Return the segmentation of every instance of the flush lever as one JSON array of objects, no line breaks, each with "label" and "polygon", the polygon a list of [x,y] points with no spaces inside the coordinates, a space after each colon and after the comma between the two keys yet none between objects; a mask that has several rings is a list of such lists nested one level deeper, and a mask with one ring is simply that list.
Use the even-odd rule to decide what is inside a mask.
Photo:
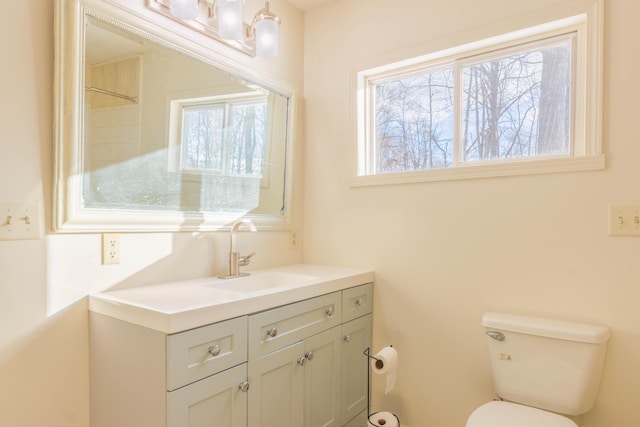
[{"label": "flush lever", "polygon": [[496,340],[501,342],[505,340],[505,336],[503,333],[496,331],[487,331],[486,334],[490,337]]}]

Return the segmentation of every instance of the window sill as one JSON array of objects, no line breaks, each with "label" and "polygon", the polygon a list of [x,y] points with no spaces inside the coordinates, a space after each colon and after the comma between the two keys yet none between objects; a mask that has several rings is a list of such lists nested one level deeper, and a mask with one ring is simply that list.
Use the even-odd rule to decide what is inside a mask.
[{"label": "window sill", "polygon": [[596,170],[602,170],[606,167],[604,154],[569,158],[556,158],[552,159],[512,161],[504,163],[478,164],[454,168],[367,175],[356,176],[352,178],[351,187],[359,187],[383,185],[406,184],[425,182],[432,182],[512,176],[583,171]]}]

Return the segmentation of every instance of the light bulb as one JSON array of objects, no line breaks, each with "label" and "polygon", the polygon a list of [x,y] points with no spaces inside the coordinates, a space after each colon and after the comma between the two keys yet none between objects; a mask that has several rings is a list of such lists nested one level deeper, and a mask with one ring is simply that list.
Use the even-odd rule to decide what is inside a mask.
[{"label": "light bulb", "polygon": [[175,17],[182,20],[191,20],[197,17],[199,13],[198,4],[198,0],[170,0],[170,13]]},{"label": "light bulb", "polygon": [[271,19],[263,19],[255,23],[256,35],[256,55],[262,57],[276,57],[278,54],[278,28],[279,26],[277,22]]},{"label": "light bulb", "polygon": [[243,15],[242,0],[218,0],[218,33],[221,38],[228,40],[239,40],[243,38]]}]

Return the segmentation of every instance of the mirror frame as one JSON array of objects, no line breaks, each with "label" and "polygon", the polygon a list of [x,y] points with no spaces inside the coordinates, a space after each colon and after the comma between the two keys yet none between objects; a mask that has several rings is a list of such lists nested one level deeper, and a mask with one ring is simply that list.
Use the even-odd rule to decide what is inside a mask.
[{"label": "mirror frame", "polygon": [[55,0],[54,41],[55,52],[54,75],[54,132],[53,231],[63,233],[214,231],[228,228],[231,223],[239,218],[239,214],[226,214],[199,212],[159,211],[83,208],[82,203],[83,140],[84,112],[84,51],[85,29],[83,22],[87,14],[146,38],[237,76],[242,80],[256,84],[288,97],[285,157],[284,211],[278,214],[247,214],[241,217],[251,219],[260,230],[287,230],[291,228],[291,202],[295,112],[296,108],[295,89],[290,85],[233,59],[232,49],[211,39],[206,38],[189,28],[151,13],[142,6],[126,7],[112,0]]}]

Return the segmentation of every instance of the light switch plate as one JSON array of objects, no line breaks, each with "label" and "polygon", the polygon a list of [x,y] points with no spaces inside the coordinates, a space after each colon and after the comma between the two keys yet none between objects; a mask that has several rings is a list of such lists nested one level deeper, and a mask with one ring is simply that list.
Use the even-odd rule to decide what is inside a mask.
[{"label": "light switch plate", "polygon": [[640,236],[640,205],[617,205],[609,207],[609,235],[614,236]]},{"label": "light switch plate", "polygon": [[38,204],[16,203],[10,203],[0,202],[0,240],[29,240],[41,238],[41,216]]}]

